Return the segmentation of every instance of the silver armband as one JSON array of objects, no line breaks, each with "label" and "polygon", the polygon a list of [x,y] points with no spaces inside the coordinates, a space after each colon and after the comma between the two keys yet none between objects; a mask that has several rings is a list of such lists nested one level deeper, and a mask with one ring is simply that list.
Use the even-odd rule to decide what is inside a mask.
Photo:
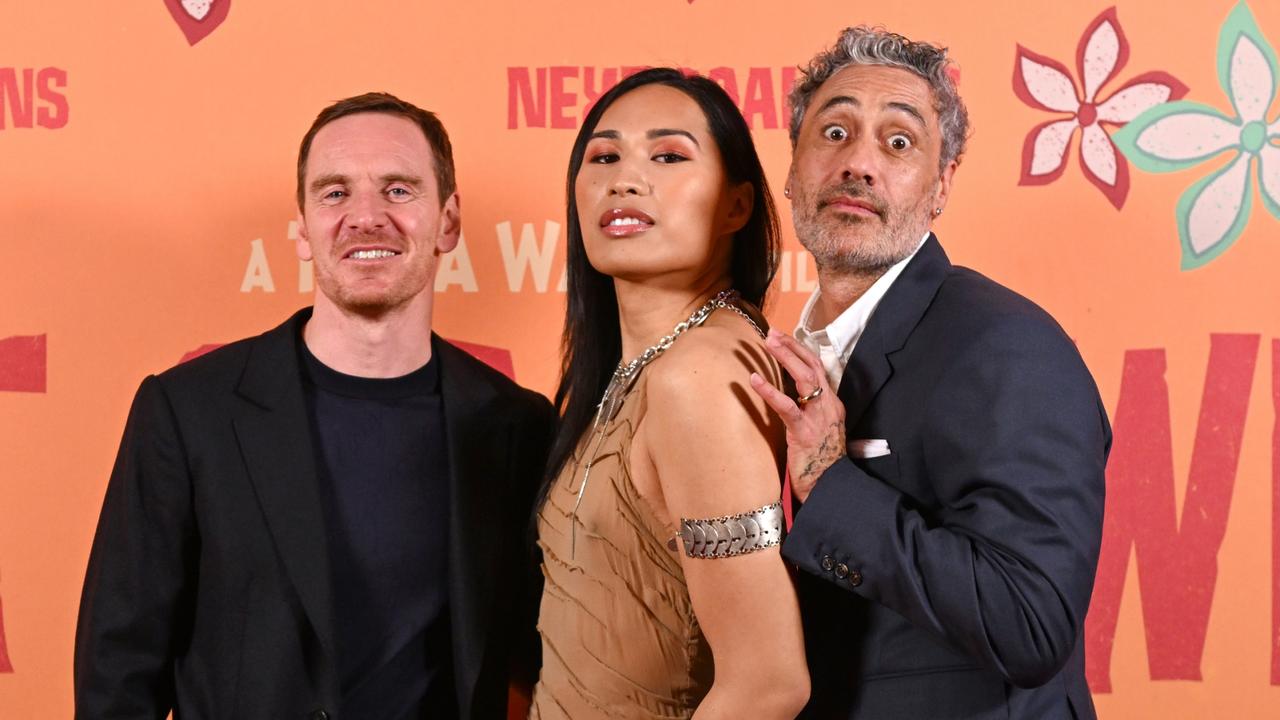
[{"label": "silver armband", "polygon": [[783,537],[783,514],[781,502],[777,502],[746,513],[709,519],[681,519],[679,536],[683,543],[686,555],[692,558],[722,558],[744,554],[779,545]]}]

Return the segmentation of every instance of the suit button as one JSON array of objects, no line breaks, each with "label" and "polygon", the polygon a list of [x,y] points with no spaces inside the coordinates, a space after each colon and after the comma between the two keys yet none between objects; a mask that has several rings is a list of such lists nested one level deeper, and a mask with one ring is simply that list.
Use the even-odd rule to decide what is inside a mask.
[{"label": "suit button", "polygon": [[821,562],[821,566],[823,570],[828,572],[832,571],[835,565],[835,562],[832,556],[828,555],[822,558]]},{"label": "suit button", "polygon": [[311,712],[309,716],[309,720],[329,720],[330,716],[325,710],[322,709]]},{"label": "suit button", "polygon": [[845,563],[840,563],[835,566],[834,572],[837,578],[842,579],[846,578],[849,575],[850,571],[848,567]]},{"label": "suit button", "polygon": [[857,568],[849,571],[847,579],[850,584],[855,587],[860,586],[863,580],[862,574]]}]

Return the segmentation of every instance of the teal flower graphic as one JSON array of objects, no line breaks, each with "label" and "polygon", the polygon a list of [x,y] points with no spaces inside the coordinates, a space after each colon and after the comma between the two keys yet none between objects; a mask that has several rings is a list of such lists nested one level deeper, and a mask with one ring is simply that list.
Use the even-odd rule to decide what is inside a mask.
[{"label": "teal flower graphic", "polygon": [[1175,211],[1182,250],[1182,270],[1199,268],[1216,258],[1241,236],[1252,210],[1252,169],[1255,164],[1263,203],[1274,218],[1280,217],[1280,118],[1267,123],[1266,115],[1274,100],[1280,67],[1274,50],[1261,33],[1247,4],[1242,1],[1231,12],[1220,30],[1216,65],[1220,82],[1231,101],[1235,116],[1228,117],[1214,108],[1188,100],[1160,104],[1144,112],[1112,136],[1118,148],[1139,169],[1149,172],[1169,172],[1187,168],[1229,151],[1233,157],[1227,165],[1192,185],[1179,199]]}]

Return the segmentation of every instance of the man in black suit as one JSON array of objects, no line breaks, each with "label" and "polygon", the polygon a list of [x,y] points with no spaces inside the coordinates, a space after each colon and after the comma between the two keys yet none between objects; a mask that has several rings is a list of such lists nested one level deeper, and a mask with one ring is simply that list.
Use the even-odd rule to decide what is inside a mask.
[{"label": "man in black suit", "polygon": [[436,116],[389,95],[367,93],[322,110],[302,143],[298,164],[299,256],[314,263],[317,286],[314,304],[264,335],[240,341],[143,381],[133,404],[89,561],[76,637],[75,696],[77,718],[163,718],[172,707],[179,718],[505,718],[510,674],[530,683],[536,674],[535,602],[526,527],[555,422],[551,405],[431,333],[433,282],[439,258],[458,242],[460,218],[451,147]]},{"label": "man in black suit", "polygon": [[798,580],[812,682],[811,701],[803,718],[1094,718],[1084,674],[1083,631],[1099,550],[1110,429],[1094,383],[1071,340],[1050,316],[1029,301],[971,270],[952,266],[930,226],[946,205],[967,132],[967,118],[943,49],[861,26],[846,30],[832,49],[815,57],[792,93],[794,154],[787,187],[798,237],[815,258],[820,280],[794,338],[773,331],[766,344],[796,381],[797,401],[755,378],[751,382],[788,424],[790,486],[799,505],[782,554],[800,569]]}]

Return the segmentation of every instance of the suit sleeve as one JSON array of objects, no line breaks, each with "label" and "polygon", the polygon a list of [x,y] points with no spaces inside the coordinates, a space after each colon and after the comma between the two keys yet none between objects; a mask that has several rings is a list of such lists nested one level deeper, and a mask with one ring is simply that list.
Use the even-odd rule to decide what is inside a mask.
[{"label": "suit sleeve", "polygon": [[517,455],[518,463],[519,502],[517,506],[523,513],[518,520],[520,531],[520,560],[524,570],[522,586],[517,594],[515,612],[512,617],[512,681],[518,685],[531,688],[537,680],[541,663],[541,641],[536,628],[543,586],[539,555],[536,547],[535,504],[546,470],[546,463],[557,425],[557,416],[551,404],[541,395],[535,395],[529,416],[520,431],[520,451]]},{"label": "suit sleeve", "polygon": [[[938,635],[1020,687],[1034,687],[1049,681],[1068,660],[1080,635],[1090,598],[1101,538],[1105,463],[1111,435],[1094,383],[1070,340],[1046,323],[1021,320],[985,332],[944,372],[922,415],[922,463],[900,463],[900,467],[923,467],[927,477],[920,483],[936,492],[938,509],[923,514],[910,497],[860,469],[849,457],[842,458],[821,477],[797,517],[783,554],[800,568],[903,615],[916,626]],[[844,580],[822,567],[827,557],[852,569]]]},{"label": "suit sleeve", "polygon": [[190,622],[197,538],[192,510],[189,473],[172,410],[157,377],[145,379],[136,395],[108,487],[89,560],[77,625],[74,668],[76,718],[165,718],[174,702],[174,660]]}]

